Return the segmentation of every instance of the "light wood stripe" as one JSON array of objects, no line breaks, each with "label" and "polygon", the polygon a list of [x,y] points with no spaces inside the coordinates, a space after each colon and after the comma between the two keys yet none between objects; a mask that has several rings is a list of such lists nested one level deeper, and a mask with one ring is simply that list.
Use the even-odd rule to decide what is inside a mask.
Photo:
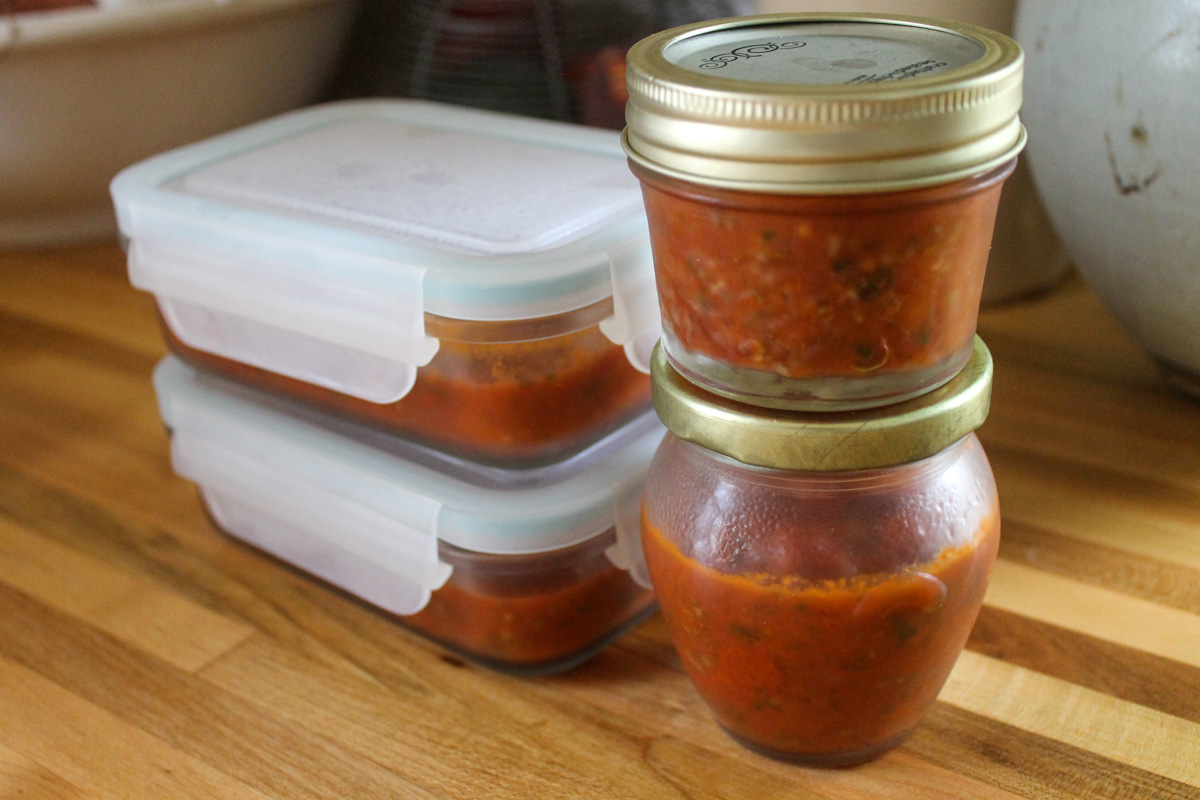
[{"label": "light wood stripe", "polygon": [[1168,659],[993,607],[985,605],[978,617],[967,644],[970,650],[1039,672],[1200,724],[1200,702],[1195,694],[1200,684],[1200,669],[1175,660]]},{"label": "light wood stripe", "polygon": [[20,751],[22,756],[52,771],[70,784],[99,797],[129,797],[131,787],[138,787],[137,796],[157,800],[265,800],[264,796],[221,772],[175,749],[147,733],[16,664],[0,658],[0,742]]},{"label": "light wood stripe", "polygon": [[[1074,471],[1080,467],[1111,470],[1133,477],[1149,477],[1164,484],[1194,491],[1200,487],[1200,443],[1164,428],[1162,432],[1147,432],[1136,415],[1122,419],[1116,412],[1095,414],[1089,420],[1072,417],[1069,410],[1039,410],[1037,396],[1006,398],[993,398],[991,415],[979,433],[986,450],[993,452],[999,447],[1032,453],[1062,462],[1063,471]],[[1164,416],[1169,409],[1183,415],[1187,401],[1172,397],[1162,400],[1163,408],[1155,408],[1153,412]],[[1146,396],[1131,393],[1113,403],[1138,408],[1146,404]],[[1081,384],[1080,391],[1097,391]]]},{"label": "light wood stripe", "polygon": [[[0,798],[18,800],[99,800],[97,795],[84,792],[58,775],[20,754],[0,745]],[[4,705],[0,700],[0,709]]]},{"label": "light wood stripe", "polygon": [[[1020,363],[1034,365],[1054,375],[1082,375],[1094,380],[1140,385],[1158,384],[1159,374],[1144,350],[1125,332],[1115,318],[1077,276],[1073,277],[1043,296],[981,308],[978,330],[993,351],[1007,363],[1018,357]],[[1001,385],[1011,385],[1006,378]]]},{"label": "light wood stripe", "polygon": [[938,699],[971,712],[1200,789],[1200,725],[967,650],[962,655]]},{"label": "light wood stripe", "polygon": [[1140,503],[1137,498],[1079,478],[1057,478],[1052,475],[1025,471],[996,469],[1004,519],[1017,521],[1079,540],[1172,564],[1187,566],[1200,570],[1200,517],[1184,512],[1174,514],[1160,504]]},{"label": "light wood stripe", "polygon": [[[405,692],[378,694],[376,683],[343,668],[321,675],[269,640],[259,637],[204,669],[203,678],[248,702],[264,703],[296,727],[314,732],[334,728],[347,731],[362,753],[376,762],[391,764],[402,774],[445,787],[451,795],[460,792],[457,777],[482,762],[493,765],[498,795],[508,796],[520,785],[527,796],[572,798],[607,797],[623,792],[632,797],[679,796],[675,788],[687,785],[682,775],[700,769],[708,757],[693,747],[662,742],[663,734],[617,718],[605,719],[586,706],[536,692],[532,682],[492,675],[476,667],[449,666],[438,657],[439,649],[430,645],[426,658],[442,667],[425,673],[438,682],[420,696]],[[753,774],[729,772],[700,796],[742,796],[755,785]],[[817,800],[815,795],[795,786],[762,781],[758,787],[768,797],[785,797],[788,790],[799,800]],[[458,744],[449,750],[438,744],[450,741]],[[586,785],[578,783],[581,775],[592,776]],[[503,695],[503,702],[492,702],[493,697]]]},{"label": "light wood stripe", "polygon": [[[1200,667],[1200,617],[1175,609],[1000,559],[996,564],[985,600],[988,605],[1139,650]],[[1145,619],[1154,619],[1154,626],[1145,625]]]},{"label": "light wood stripe", "polygon": [[[80,698],[87,707],[104,711],[103,720],[114,718],[166,744],[192,761],[215,766],[233,783],[242,783],[269,797],[314,800],[345,800],[349,798],[404,798],[408,800],[440,800],[439,793],[427,791],[419,784],[401,777],[391,764],[382,764],[363,755],[354,741],[329,739],[327,728],[313,733],[253,699],[234,696],[194,675],[122,644],[89,626],[0,584],[0,635],[0,657]],[[123,726],[113,733],[94,732],[87,741],[64,736],[64,744],[89,751],[89,757],[110,758],[103,747],[110,735],[122,736]],[[131,736],[131,748],[154,755],[154,742]],[[41,731],[30,724],[15,732],[21,741]],[[35,680],[33,700],[53,689]],[[409,734],[403,728],[394,735],[401,741]],[[156,799],[155,793],[124,795]],[[136,780],[128,780],[126,786],[137,786]],[[75,729],[71,719],[63,727]],[[29,718],[36,721],[35,708]]]},{"label": "light wood stripe", "polygon": [[633,720],[649,731],[663,731],[712,753],[728,766],[731,761],[782,777],[803,777],[803,784],[832,800],[959,800],[1013,800],[1020,796],[956,772],[962,763],[942,767],[908,753],[905,747],[851,770],[805,770],[789,764],[762,758],[740,747],[716,725],[690,683],[673,648],[669,644],[661,615],[651,618],[599,656],[576,670],[537,684],[546,694],[565,693],[597,708],[608,716]]},{"label": "light wood stripe", "polygon": [[[712,722],[685,675],[677,669],[657,670],[624,649],[625,639],[576,671],[542,681],[500,679],[472,666],[425,672],[440,681],[417,706],[396,693],[382,700],[357,672],[339,670],[321,675],[263,636],[207,667],[201,675],[230,692],[268,704],[301,725],[315,729],[347,728],[369,756],[392,764],[402,751],[407,767],[454,785],[468,753],[504,767],[504,780],[497,787],[525,786],[520,796],[609,797],[620,794],[616,783],[576,786],[572,774],[620,773],[628,797],[825,798],[832,800],[959,800],[1016,800],[1015,796],[897,751],[854,770],[807,770],[755,755],[734,742]],[[451,735],[457,746],[448,751],[433,744]],[[503,704],[485,700],[491,690],[504,696]],[[437,646],[424,646],[431,662],[437,660]],[[504,752],[494,751],[496,737],[503,743]],[[659,626],[652,620],[643,626],[652,630]]]},{"label": "light wood stripe", "polygon": [[66,253],[64,258],[54,251],[7,252],[0,255],[0,312],[80,334],[89,338],[131,348],[148,354],[161,351],[153,299],[146,293],[135,290],[130,286],[124,267],[125,257],[118,246]]},{"label": "light wood stripe", "polygon": [[[967,776],[972,776],[1032,800],[1195,800],[1198,794],[1194,787],[998,721],[945,702],[937,702],[903,748],[926,760]],[[975,798],[973,793],[961,793],[958,798]]]},{"label": "light wood stripe", "polygon": [[1005,522],[999,553],[1001,558],[1147,600],[1200,616],[1200,570],[1104,546],[1010,519]]},{"label": "light wood stripe", "polygon": [[[1200,434],[1192,433],[1195,412],[1190,403],[1161,389],[1156,393],[1101,387],[1092,382],[1075,381],[1057,376],[1040,376],[1027,370],[1014,381],[1022,388],[1021,394],[995,390],[990,417],[979,433],[989,453],[999,446],[1061,462],[1064,473],[1074,471],[1080,466],[1110,470],[1135,477],[1148,478],[1193,491],[1200,488]],[[1088,403],[1082,403],[1074,392],[1087,394]],[[996,386],[1001,386],[1002,374],[997,367]],[[1051,405],[1050,400],[1056,396],[1059,402]]]},{"label": "light wood stripe", "polygon": [[101,561],[35,535],[0,517],[0,580],[54,608],[74,616],[125,642],[185,670],[195,670],[247,639],[254,631],[249,627],[215,613],[141,577],[109,567]]}]

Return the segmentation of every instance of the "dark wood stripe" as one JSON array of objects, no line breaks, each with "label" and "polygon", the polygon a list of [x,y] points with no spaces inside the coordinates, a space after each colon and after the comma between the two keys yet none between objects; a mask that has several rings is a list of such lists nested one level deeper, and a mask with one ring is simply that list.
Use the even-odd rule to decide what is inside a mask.
[{"label": "dark wood stripe", "polygon": [[126,647],[115,640],[0,583],[0,656],[39,674],[89,702],[244,783],[273,796],[301,798],[392,797],[419,793],[420,787],[353,752],[269,714],[241,699],[155,658]]},{"label": "dark wood stripe", "polygon": [[[237,582],[230,577],[224,564],[215,564],[192,546],[166,531],[134,522],[73,494],[51,486],[0,463],[0,516],[38,535],[113,565],[158,581],[191,600],[223,614],[239,617],[238,609],[253,607],[253,603],[231,602],[229,589]],[[188,492],[198,515],[201,502],[190,487]]]},{"label": "dark wood stripe", "polygon": [[[840,770],[806,768],[764,757],[739,745],[715,724],[687,679],[676,656],[665,653],[661,617],[652,618],[591,661],[568,673],[536,682],[546,687],[547,698],[564,692],[596,708],[602,719],[624,719],[648,731],[658,730],[684,740],[711,754],[712,763],[728,770],[749,768],[794,781],[796,786],[811,786],[821,797],[855,800],[870,798],[963,798],[995,800],[1012,796],[991,786],[986,780],[962,775],[952,767],[943,768],[902,750],[859,768]],[[776,794],[755,792],[717,796],[734,798],[753,797],[794,797],[796,788]],[[768,782],[758,785],[766,790]]]},{"label": "dark wood stripe", "polygon": [[1101,587],[1200,616],[1200,570],[1149,558],[1084,541],[1023,523],[1004,521],[999,554],[1002,558],[1085,583]]},{"label": "dark wood stripe", "polygon": [[979,434],[999,482],[1010,474],[1025,482],[1035,481],[1044,484],[1046,496],[1064,495],[1070,497],[1113,501],[1115,497],[1135,510],[1151,509],[1154,516],[1175,516],[1183,520],[1200,520],[1197,515],[1197,500],[1200,495],[1200,475],[1193,471],[1200,466],[1200,442],[1195,451],[1182,447],[1181,459],[1190,462],[1186,470],[1182,464],[1178,474],[1180,482],[1172,482],[1163,477],[1126,472],[1122,463],[1100,464],[1071,462],[1068,466],[1058,457],[990,440],[985,424]]},{"label": "dark wood stripe", "polygon": [[[287,645],[259,638],[194,677],[137,651],[0,584],[0,656],[33,671],[179,750],[270,796],[304,798],[467,796],[454,776],[473,770],[488,774],[497,796],[662,797],[744,797],[759,791],[815,800],[820,796],[795,786],[792,778],[746,769],[718,769],[706,750],[549,690],[548,686],[443,663],[434,652],[420,652],[393,626],[384,626],[384,647],[363,638],[358,645],[374,650],[373,671],[356,670],[349,663],[321,665]],[[380,675],[395,670],[400,659],[418,662],[423,674],[433,681],[420,692],[408,692]],[[322,729],[334,718],[353,750],[324,738]],[[341,629],[341,638],[359,638]]]},{"label": "dark wood stripe", "polygon": [[226,617],[256,628],[260,633],[292,646],[317,661],[352,663],[394,688],[404,686],[425,691],[409,663],[413,644],[431,654],[440,654],[442,649],[402,627],[393,616],[270,555],[228,537],[207,520],[196,492],[187,485],[186,513],[199,531],[192,539],[183,538],[176,532],[135,522],[0,464],[0,515],[30,531],[116,567],[155,580],[188,599]]},{"label": "dark wood stripe", "polygon": [[968,649],[1174,716],[1200,723],[1200,669],[1174,661],[986,606],[980,614],[967,645]]},{"label": "dark wood stripe", "polygon": [[[904,749],[939,766],[1014,793],[1033,798],[1200,798],[1199,789],[1033,734],[939,702]],[[985,606],[968,645],[971,650],[1176,716],[1200,723],[1200,670]],[[576,678],[600,670],[615,670],[615,661],[636,657],[677,671],[682,669],[674,652],[663,648],[662,618],[654,618],[616,644],[613,654],[582,668]]]},{"label": "dark wood stripe", "polygon": [[945,703],[938,703],[903,747],[927,761],[1034,800],[1198,800],[1200,789],[1034,734],[1029,733]]},{"label": "dark wood stripe", "polygon": [[5,800],[73,800],[92,797],[64,778],[39,764],[23,761],[15,765],[5,764],[0,754],[0,789]]},{"label": "dark wood stripe", "polygon": [[619,640],[613,647],[620,649],[627,650],[638,658],[680,673],[684,671],[682,662],[670,638],[665,621],[661,614],[655,614]]},{"label": "dark wood stripe", "polygon": [[[547,796],[737,798],[759,795],[814,800],[824,797],[794,783],[794,773],[782,773],[752,756],[736,770],[714,759],[712,752],[684,738],[673,736],[659,720],[643,721],[584,701],[560,690],[566,677],[531,680],[508,679],[462,661],[427,673],[439,677],[438,692],[423,699],[424,714],[416,714],[398,698],[382,695],[363,673],[317,668],[265,639],[259,639],[205,673],[207,678],[223,685],[227,680],[239,684],[238,692],[256,692],[258,682],[271,697],[270,706],[302,719],[330,713],[351,721],[366,744],[372,736],[389,736],[408,719],[414,719],[411,736],[426,738],[426,743],[409,743],[404,749],[441,762],[438,769],[453,772],[464,748],[482,753],[495,753],[496,794],[510,796],[505,787],[522,786],[521,772],[538,771],[537,786],[549,782],[558,788]],[[564,743],[545,740],[577,729],[590,740],[598,734],[607,744],[606,750],[564,757]],[[454,708],[443,722],[447,731],[431,737],[429,727],[442,717],[440,709],[445,703],[474,697],[478,705]],[[295,673],[319,677],[322,693],[305,693]],[[504,693],[505,702],[493,704],[478,692],[490,690]],[[531,784],[514,796],[540,796]],[[502,705],[515,710],[519,719],[504,719]],[[441,749],[440,742],[455,741],[449,753]],[[594,776],[582,784],[575,771]],[[427,654],[408,652],[407,657],[425,660]],[[455,732],[465,716],[473,722]],[[430,653],[429,662],[446,662]],[[624,682],[611,688],[619,695]],[[624,675],[626,681],[647,675]],[[614,773],[612,779],[599,777],[606,772]],[[637,775],[627,771],[635,764]]]},{"label": "dark wood stripe", "polygon": [[148,377],[151,371],[165,349],[164,344],[158,352],[148,352],[125,347],[106,339],[86,335],[69,329],[51,325],[36,319],[0,310],[0,339],[4,344],[6,365],[0,370],[0,375],[13,370],[13,365],[21,359],[49,354],[55,357],[92,364],[101,364],[105,370]]},{"label": "dark wood stripe", "polygon": [[[988,344],[994,358],[995,376],[992,400],[1010,421],[1026,418],[1039,419],[1048,413],[1064,425],[1085,421],[1091,424],[1113,425],[1120,434],[1167,431],[1180,434],[1175,422],[1188,415],[1191,402],[1185,396],[1169,387],[1148,355],[1120,334],[1111,341],[1112,348],[1123,350],[1122,357],[1114,362],[1111,353],[1085,352],[1072,347],[1047,348],[1044,342],[1029,341],[1002,331],[981,331],[980,335]],[[1119,428],[1126,423],[1138,424],[1136,428]]]}]

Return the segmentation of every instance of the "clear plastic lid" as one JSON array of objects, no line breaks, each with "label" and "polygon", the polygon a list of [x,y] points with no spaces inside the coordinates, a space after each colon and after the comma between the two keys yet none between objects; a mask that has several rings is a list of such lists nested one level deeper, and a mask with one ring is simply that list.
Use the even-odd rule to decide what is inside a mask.
[{"label": "clear plastic lid", "polygon": [[[156,369],[154,381],[162,417],[172,434],[171,457],[176,473],[200,485],[220,523],[280,556],[355,592],[368,574],[390,576],[389,602],[380,604],[397,613],[415,613],[450,576],[452,568],[438,558],[438,541],[477,552],[519,555],[561,549],[615,530],[616,543],[607,551],[611,560],[641,582],[646,581],[641,554],[638,509],[646,471],[665,430],[660,425],[642,426],[638,434],[596,454],[594,463],[564,472],[546,471],[537,481],[524,480],[507,485],[489,474],[474,482],[414,461],[300,414],[292,414],[257,391],[196,370],[170,355]],[[303,563],[315,545],[328,554],[317,565]],[[329,576],[330,553],[335,553],[345,572]]]},{"label": "clear plastic lid", "polygon": [[640,194],[615,132],[419,101],[374,100],[334,103],[297,111],[149,159],[118,174],[111,188],[121,232],[128,243],[130,282],[155,294],[168,325],[186,345],[376,402],[394,402],[411,388],[416,368],[429,362],[439,343],[425,331],[426,315],[499,324],[552,317],[600,306],[600,329],[643,370],[659,324],[648,235]]}]

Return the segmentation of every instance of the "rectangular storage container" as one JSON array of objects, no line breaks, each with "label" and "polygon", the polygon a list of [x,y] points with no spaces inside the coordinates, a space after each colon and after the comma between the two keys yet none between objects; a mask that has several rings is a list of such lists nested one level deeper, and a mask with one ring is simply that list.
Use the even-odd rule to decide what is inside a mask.
[{"label": "rectangular storage container", "polygon": [[548,463],[578,452],[649,408],[648,353],[660,334],[644,207],[615,132],[418,101],[375,100],[335,103],[301,110],[149,159],[117,175],[112,192],[134,286],[155,294],[168,346],[188,361],[473,460],[514,468]]},{"label": "rectangular storage container", "polygon": [[171,458],[175,472],[197,484],[205,506],[220,529],[400,617],[403,624],[476,661],[498,670],[528,675],[560,671],[585,660],[655,608],[640,547],[639,504],[645,473],[664,430],[651,412],[571,460],[532,470],[507,471],[460,461],[448,470],[446,457],[358,423],[335,419],[298,403],[192,367],[170,355],[157,368],[154,379],[162,416],[171,434]]}]

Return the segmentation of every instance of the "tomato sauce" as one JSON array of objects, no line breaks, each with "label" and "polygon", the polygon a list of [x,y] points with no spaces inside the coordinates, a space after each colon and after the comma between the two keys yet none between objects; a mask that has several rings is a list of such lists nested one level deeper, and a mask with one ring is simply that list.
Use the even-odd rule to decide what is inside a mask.
[{"label": "tomato sauce", "polygon": [[690,378],[726,394],[794,399],[826,399],[812,382],[851,378],[836,391],[877,393],[887,402],[933,387],[955,374],[970,355],[1001,185],[1013,167],[1013,163],[984,175],[945,185],[893,193],[835,196],[782,195],[726,190],[677,181],[631,165],[643,184],[666,342],[673,365]]},{"label": "tomato sauce", "polygon": [[609,341],[596,326],[546,339],[511,343],[474,343],[443,340],[432,362],[418,371],[416,383],[405,397],[390,404],[377,404],[192,348],[180,341],[164,323],[164,334],[169,348],[192,364],[356,420],[366,422],[451,454],[506,466],[523,466],[552,461],[582,449],[649,408],[650,380],[630,364],[622,348]]},{"label": "tomato sauce", "polygon": [[[778,578],[763,574],[728,574],[690,559],[643,515],[643,544],[661,608],[687,672],[719,723],[739,740],[772,755],[815,765],[836,766],[866,761],[904,740],[933,703],[964,645],[982,603],[999,539],[999,510],[992,509],[968,544],[945,549],[933,561],[898,572],[828,580]],[[797,552],[794,558],[820,557]]]},{"label": "tomato sauce", "polygon": [[559,671],[587,658],[653,609],[653,592],[636,584],[627,572],[612,565],[600,550],[580,558],[550,556],[559,562],[539,570],[536,561],[544,556],[494,556],[490,559],[535,559],[534,570],[514,572],[458,566],[449,583],[434,592],[426,608],[404,619],[405,624],[454,650],[499,670],[527,674]]}]

